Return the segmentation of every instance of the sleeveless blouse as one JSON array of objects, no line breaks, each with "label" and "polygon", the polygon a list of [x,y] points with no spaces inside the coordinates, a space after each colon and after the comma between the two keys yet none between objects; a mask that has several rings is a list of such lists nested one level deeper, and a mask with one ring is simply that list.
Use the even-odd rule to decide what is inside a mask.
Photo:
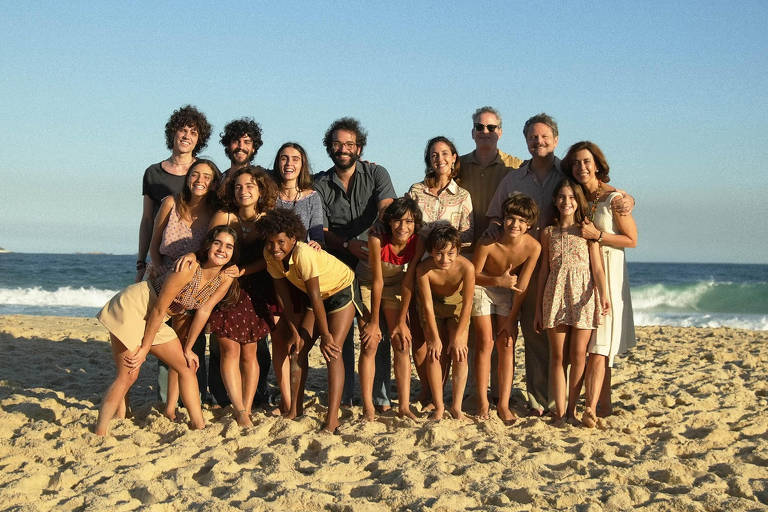
[{"label": "sleeveless blouse", "polygon": [[[202,268],[198,266],[191,281],[185,285],[173,300],[169,306],[168,311],[170,315],[177,315],[182,313],[187,310],[194,310],[200,308],[216,291],[222,283],[222,273],[220,272],[212,279],[205,284],[201,286],[202,276]],[[158,297],[163,285],[171,273],[170,271],[159,278],[149,281]]]},{"label": "sleeveless blouse", "polygon": [[191,227],[186,224],[178,213],[177,207],[175,204],[170,213],[167,224],[162,236],[159,252],[162,256],[162,260],[159,264],[160,268],[158,273],[164,273],[169,270],[171,265],[181,256],[188,253],[195,252],[201,247],[208,230],[204,223],[199,223]]}]

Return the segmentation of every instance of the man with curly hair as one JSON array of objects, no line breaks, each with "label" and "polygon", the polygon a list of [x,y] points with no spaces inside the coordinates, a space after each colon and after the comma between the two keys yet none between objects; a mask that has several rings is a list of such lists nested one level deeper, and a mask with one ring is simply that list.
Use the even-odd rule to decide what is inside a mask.
[{"label": "man with curly hair", "polygon": [[[359,160],[367,141],[367,134],[356,118],[344,117],[334,121],[325,133],[323,142],[327,152],[335,166],[314,176],[315,188],[323,200],[326,250],[354,269],[359,261],[368,261],[366,233],[376,220],[380,212],[387,208],[396,196],[389,174],[384,167]],[[353,332],[351,328],[343,347],[343,356],[346,376],[342,401],[346,406],[352,402],[354,383],[354,355]],[[377,405],[388,408],[387,384],[380,384],[377,377],[374,387],[374,400]],[[377,353],[379,374],[388,384],[390,363],[388,349],[386,355]],[[389,347],[389,343],[381,343],[382,350]]]},{"label": "man with curly hair", "polygon": [[[223,173],[223,178],[221,190],[225,190],[225,186],[226,178],[230,173],[247,166],[251,164],[263,143],[262,138],[262,130],[259,124],[251,118],[246,117],[231,121],[225,126],[224,131],[220,135],[220,142],[224,146],[224,150],[231,163],[230,168]],[[255,166],[264,172],[264,169],[259,166]]]}]

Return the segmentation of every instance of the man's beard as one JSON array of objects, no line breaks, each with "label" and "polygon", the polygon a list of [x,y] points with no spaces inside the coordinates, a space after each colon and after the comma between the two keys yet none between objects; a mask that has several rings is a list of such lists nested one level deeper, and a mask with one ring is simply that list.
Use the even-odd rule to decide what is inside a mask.
[{"label": "man's beard", "polygon": [[[331,154],[331,158],[337,168],[344,170],[346,170],[354,167],[360,156],[356,153],[350,153],[343,150],[339,150]],[[341,156],[345,156],[349,157],[349,164],[341,164]]]},{"label": "man's beard", "polygon": [[[247,152],[243,152],[239,150],[233,152],[226,148],[225,152],[227,156],[230,160],[232,165],[246,165],[253,160],[254,156],[255,156],[255,152],[249,155]],[[238,157],[240,157],[240,152],[246,155],[245,161],[241,162],[235,160],[235,154],[238,154]]]}]

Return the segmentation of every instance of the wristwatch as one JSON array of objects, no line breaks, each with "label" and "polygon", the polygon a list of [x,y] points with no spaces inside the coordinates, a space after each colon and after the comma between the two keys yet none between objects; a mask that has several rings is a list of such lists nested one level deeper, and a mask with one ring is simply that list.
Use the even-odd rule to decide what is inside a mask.
[{"label": "wristwatch", "polygon": [[348,249],[349,247],[349,241],[347,240],[342,243],[342,247],[345,249]]}]

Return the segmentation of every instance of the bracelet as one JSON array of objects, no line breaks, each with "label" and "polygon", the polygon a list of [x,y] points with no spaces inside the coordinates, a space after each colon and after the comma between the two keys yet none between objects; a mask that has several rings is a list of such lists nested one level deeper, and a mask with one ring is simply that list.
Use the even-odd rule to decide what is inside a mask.
[{"label": "bracelet", "polygon": [[136,269],[139,270],[146,267],[147,265],[146,261],[144,260],[137,260],[136,265]]},{"label": "bracelet", "polygon": [[603,236],[603,232],[601,231],[600,230],[600,234],[597,240],[596,240],[599,244],[601,241]]}]

